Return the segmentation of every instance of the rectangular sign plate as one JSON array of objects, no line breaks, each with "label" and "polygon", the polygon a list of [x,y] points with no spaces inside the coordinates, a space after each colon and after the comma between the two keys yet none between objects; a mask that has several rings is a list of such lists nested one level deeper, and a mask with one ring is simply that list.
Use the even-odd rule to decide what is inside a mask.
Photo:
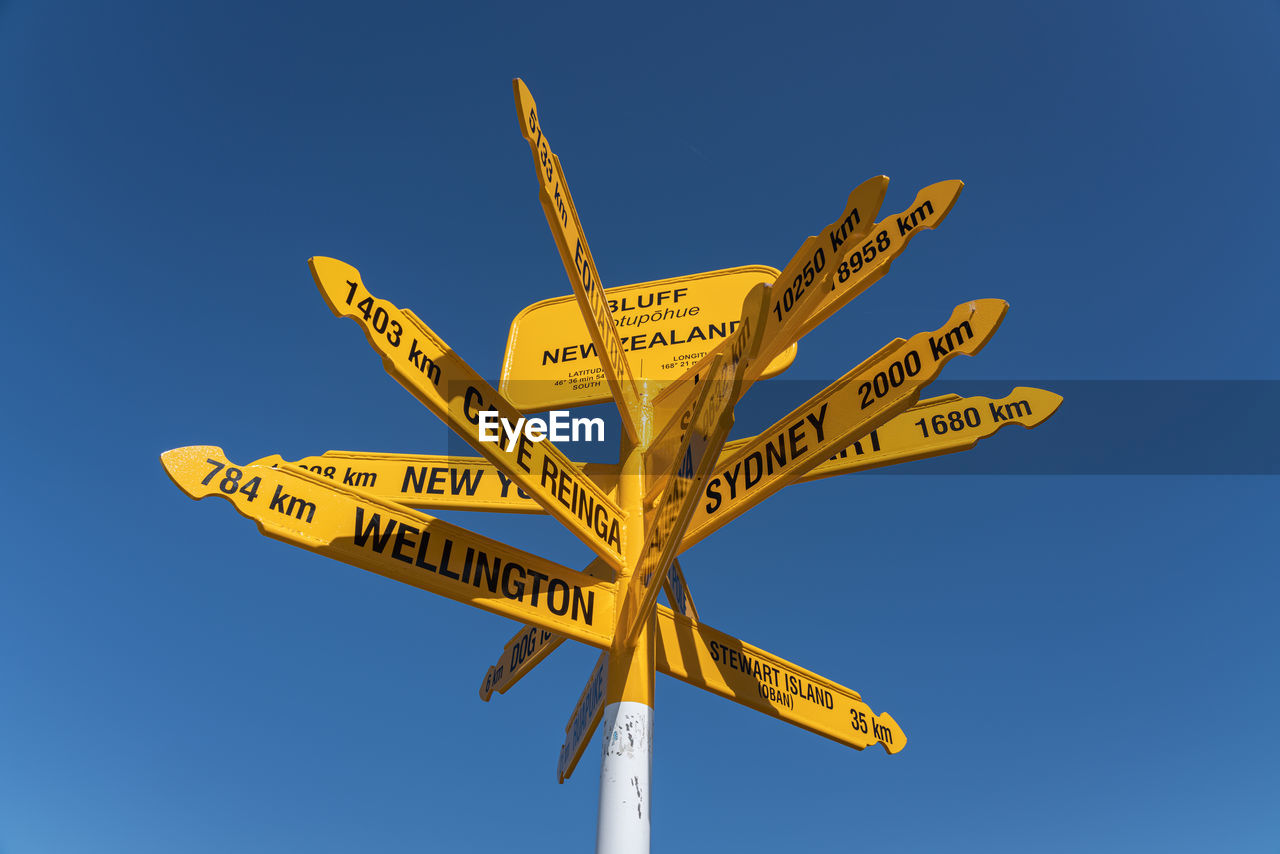
[{"label": "rectangular sign plate", "polygon": [[336,259],[317,257],[310,259],[311,270],[322,295],[335,315],[353,319],[363,330],[370,344],[381,356],[385,370],[482,455],[500,469],[538,503],[616,569],[622,565],[625,514],[600,486],[587,477],[550,441],[533,442],[522,434],[513,447],[501,442],[486,442],[479,440],[479,412],[490,409],[514,425],[523,415],[411,312],[369,294],[357,269]]},{"label": "rectangular sign plate", "polygon": [[[604,289],[623,347],[637,376],[649,381],[651,388],[672,382],[735,332],[744,299],[756,283],[774,281],[779,271],[767,266],[748,266]],[[589,337],[573,297],[559,297],[538,302],[521,311],[512,322],[499,387],[512,403],[526,411],[586,406],[611,400],[595,344]],[[793,363],[797,347],[786,347],[764,367],[763,378],[779,375]]]},{"label": "rectangular sign plate", "polygon": [[167,451],[160,458],[171,479],[193,500],[215,495],[229,501],[242,516],[255,520],[262,534],[368,571],[507,617],[541,626],[598,648],[611,645],[615,615],[614,585],[432,517],[289,466],[233,465],[219,447],[195,446]]}]

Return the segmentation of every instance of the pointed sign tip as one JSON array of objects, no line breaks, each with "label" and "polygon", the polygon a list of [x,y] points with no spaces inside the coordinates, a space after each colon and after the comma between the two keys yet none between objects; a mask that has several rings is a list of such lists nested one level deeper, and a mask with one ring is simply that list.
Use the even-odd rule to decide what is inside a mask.
[{"label": "pointed sign tip", "polygon": [[876,717],[881,727],[889,730],[889,739],[891,743],[886,743],[882,738],[880,742],[888,754],[896,754],[904,748],[907,742],[907,738],[894,718],[888,712],[883,712]]},{"label": "pointed sign tip", "polygon": [[198,499],[208,492],[202,488],[201,480],[208,471],[208,467],[211,462],[226,466],[226,456],[219,446],[198,445],[176,448],[165,452],[160,455],[161,462],[172,481],[191,498]]},{"label": "pointed sign tip", "polygon": [[1013,389],[1009,395],[1031,400],[1033,407],[1031,411],[1025,418],[1019,419],[1019,423],[1029,429],[1037,426],[1044,422],[1054,415],[1063,401],[1063,396],[1048,390],[1031,387],[1019,387]]}]

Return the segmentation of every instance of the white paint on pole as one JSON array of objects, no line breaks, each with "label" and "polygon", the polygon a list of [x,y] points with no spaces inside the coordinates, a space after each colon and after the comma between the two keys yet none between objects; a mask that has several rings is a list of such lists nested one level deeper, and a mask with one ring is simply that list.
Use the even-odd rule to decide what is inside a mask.
[{"label": "white paint on pole", "polygon": [[652,764],[653,707],[629,700],[609,704],[604,710],[602,733],[602,755],[597,842],[597,854],[648,854],[650,841],[651,772]]}]

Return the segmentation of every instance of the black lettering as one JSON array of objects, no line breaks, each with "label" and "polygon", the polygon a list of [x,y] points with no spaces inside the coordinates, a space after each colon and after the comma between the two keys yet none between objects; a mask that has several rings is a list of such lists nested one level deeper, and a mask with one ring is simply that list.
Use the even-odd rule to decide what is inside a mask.
[{"label": "black lettering", "polygon": [[709,479],[704,491],[705,496],[709,497],[712,501],[706,504],[704,509],[707,514],[716,512],[721,505],[722,501],[721,494],[719,490],[720,480],[719,476]]},{"label": "black lettering", "polygon": [[417,467],[407,466],[405,472],[404,480],[401,489],[402,493],[409,493],[411,485],[415,492],[421,494],[424,488],[427,477],[428,467]]},{"label": "black lettering", "polygon": [[483,552],[478,552],[475,563],[475,574],[471,583],[478,589],[483,582],[491,593],[497,593],[501,574],[501,560],[496,558],[491,563],[488,556]]},{"label": "black lettering", "polygon": [[407,555],[401,554],[401,549],[405,547],[413,548],[418,544],[410,539],[411,535],[416,535],[420,533],[418,529],[411,526],[401,524],[397,533],[394,547],[393,548],[392,557],[406,563],[413,563],[413,558]]},{"label": "black lettering", "polygon": [[[475,424],[479,422],[478,414],[483,404],[483,400],[478,390],[472,386],[468,386],[464,396],[464,415],[470,423]],[[473,400],[474,402],[474,412],[473,409]]]},{"label": "black lettering", "polygon": [[[563,615],[568,611],[570,603],[569,587],[567,583],[560,579],[551,579],[547,590],[547,607],[553,614]],[[558,606],[556,595],[560,595],[560,601]]]},{"label": "black lettering", "polygon": [[785,453],[784,434],[779,434],[777,438],[777,445],[776,450],[772,439],[766,445],[766,464],[769,474],[772,474],[774,470],[774,461],[776,458],[779,468],[785,467],[787,460]]},{"label": "black lettering", "polygon": [[441,554],[437,570],[438,574],[457,580],[459,577],[457,573],[449,570],[448,566],[451,554],[452,545],[452,541],[446,537],[443,542]]},{"label": "black lettering", "polygon": [[[525,588],[523,581],[525,574],[524,568],[513,562],[508,562],[504,568],[502,578],[502,591],[506,598],[518,601],[522,600]],[[519,572],[519,579],[512,583],[512,574]]]},{"label": "black lettering", "polygon": [[364,547],[372,534],[373,542],[373,550],[377,553],[383,552],[390,538],[396,524],[395,520],[390,520],[385,533],[380,530],[381,521],[380,514],[372,513],[368,527],[362,530],[364,511],[362,507],[356,506],[355,529],[353,541],[357,547]]},{"label": "black lettering", "polygon": [[437,572],[437,567],[425,560],[427,550],[430,539],[430,532],[422,532],[422,538],[419,542],[417,552],[414,561],[414,565],[432,572]]},{"label": "black lettering", "polygon": [[594,599],[594,591],[588,591],[584,599],[582,587],[574,586],[573,592],[572,619],[578,620],[580,612],[582,615],[582,620],[588,625],[592,625],[593,621]]},{"label": "black lettering", "polygon": [[464,491],[469,496],[474,496],[484,471],[467,468],[461,469],[450,468],[451,482],[451,494],[458,495]]},{"label": "black lettering", "polygon": [[824,422],[828,404],[824,401],[816,417],[812,414],[807,414],[806,418],[815,429],[817,441],[822,442],[824,438]]},{"label": "black lettering", "polygon": [[[968,320],[962,322],[947,333],[946,339],[949,349],[954,349],[973,337],[973,332]],[[964,335],[960,334],[963,330]]]},{"label": "black lettering", "polygon": [[1030,405],[1026,400],[1022,400],[1006,405],[1005,409],[1011,418],[1016,417],[1021,417],[1024,415],[1029,415],[1033,412]]},{"label": "black lettering", "polygon": [[788,430],[790,456],[793,460],[807,451],[807,445],[802,445],[800,441],[804,438],[803,421],[792,425]]},{"label": "black lettering", "polygon": [[[758,483],[763,474],[763,458],[760,452],[756,451],[749,455],[744,462],[744,490],[748,490]],[[752,474],[752,462],[754,462],[756,467],[754,477]]]},{"label": "black lettering", "polygon": [[549,577],[545,574],[531,569],[526,573],[534,579],[530,595],[530,605],[537,607],[542,582],[547,581]]},{"label": "black lettering", "polygon": [[730,500],[736,499],[736,483],[739,476],[738,471],[741,465],[741,462],[735,464],[732,473],[728,471],[724,472],[725,479],[730,491]]}]

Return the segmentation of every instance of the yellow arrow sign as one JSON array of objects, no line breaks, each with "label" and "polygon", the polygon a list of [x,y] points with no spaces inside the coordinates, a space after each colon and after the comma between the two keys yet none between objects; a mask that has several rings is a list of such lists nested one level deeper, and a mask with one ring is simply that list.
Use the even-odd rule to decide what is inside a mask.
[{"label": "yellow arrow sign", "polygon": [[878,742],[890,754],[899,752],[906,744],[906,736],[889,713],[875,714],[856,692],[758,648],[658,606],[658,670],[683,681],[859,750]]},{"label": "yellow arrow sign", "polygon": [[615,616],[615,586],[470,531],[287,465],[273,467],[257,464],[237,466],[229,462],[219,447],[193,446],[167,451],[160,458],[171,479],[193,500],[215,495],[230,501],[239,513],[256,521],[262,534],[334,559],[443,596],[517,620],[533,623],[594,646],[607,647],[611,642]]},{"label": "yellow arrow sign", "polygon": [[565,637],[535,625],[527,625],[507,642],[497,662],[488,668],[480,689],[480,698],[487,703],[495,690],[502,695],[565,641]]},{"label": "yellow arrow sign", "polygon": [[[650,382],[651,389],[674,380],[735,331],[744,298],[757,283],[776,280],[779,271],[766,266],[748,266],[638,284],[606,288],[604,292],[624,349],[635,372]],[[605,403],[611,399],[594,341],[587,336],[575,297],[559,297],[538,302],[521,311],[512,322],[499,387],[511,402],[527,412]],[[774,377],[791,365],[797,351],[794,346],[784,350],[766,366],[761,377]]]},{"label": "yellow arrow sign", "polygon": [[[845,209],[837,220],[824,228],[821,234],[808,237],[771,287],[769,298],[769,311],[765,317],[763,335],[766,343],[762,349],[761,356],[790,345],[799,337],[796,331],[818,296],[830,288],[838,258],[860,244],[870,229],[882,203],[889,181],[885,175],[870,178],[851,192]],[[748,374],[749,380],[754,380],[759,371]]]},{"label": "yellow arrow sign", "polygon": [[937,330],[917,334],[908,340],[896,339],[744,445],[726,459],[718,460],[702,491],[707,500],[697,502],[685,536],[685,546],[697,541],[714,516],[717,528],[755,505],[915,403],[923,387],[936,378],[946,363],[957,354],[975,355],[996,331],[1009,306],[1001,299],[984,299],[958,305],[947,322]]},{"label": "yellow arrow sign", "polygon": [[[836,233],[830,226],[826,232],[834,257],[816,273],[812,283],[781,277],[770,291],[769,329],[759,357],[762,361],[771,358],[771,353],[794,343],[880,279],[917,232],[937,227],[950,211],[963,187],[962,181],[948,180],[922,188],[908,209],[878,222],[862,235],[836,243]],[[705,358],[654,399],[654,417],[657,425],[687,417],[687,409],[682,406],[684,392],[678,389],[684,384],[697,382],[709,363]],[[758,365],[749,365],[743,383],[743,395],[760,375]],[[796,257],[802,257],[815,238],[811,237]]]},{"label": "yellow arrow sign", "polygon": [[[289,463],[345,485],[355,487],[412,507],[498,512],[545,513],[544,509],[499,468],[484,458],[449,456],[339,451],[328,451],[323,454],[305,457]],[[573,462],[574,466],[611,496],[617,487],[618,468],[616,464]],[[283,461],[275,456],[270,462]]]},{"label": "yellow arrow sign", "polygon": [[567,725],[565,742],[561,746],[557,767],[557,780],[562,784],[571,774],[583,753],[589,738],[601,721],[606,699],[606,683],[609,655],[607,651],[601,653],[583,690]]},{"label": "yellow arrow sign", "polygon": [[602,282],[584,233],[558,157],[551,150],[540,121],[535,101],[524,82],[517,77],[512,83],[521,130],[532,151],[540,187],[540,200],[577,300],[613,397],[617,404],[625,430],[632,442],[638,442],[640,434],[635,420],[640,413],[639,394],[604,292]]},{"label": "yellow arrow sign", "polygon": [[533,441],[523,430],[512,442],[480,440],[481,412],[495,412],[502,422],[518,424],[524,416],[412,313],[372,296],[363,284],[358,270],[336,259],[317,257],[310,260],[313,277],[334,315],[355,319],[382,358],[385,370],[485,457],[613,567],[621,567],[625,515],[601,487],[584,474],[550,441]]},{"label": "yellow arrow sign", "polygon": [[923,401],[842,450],[832,458],[810,470],[798,480],[806,482],[842,474],[918,460],[971,449],[980,441],[1012,423],[1030,429],[1042,423],[1055,413],[1063,399],[1059,394],[1038,388],[1016,387],[1005,398],[966,397],[947,395]]},{"label": "yellow arrow sign", "polygon": [[911,204],[900,213],[881,220],[872,227],[860,245],[849,244],[832,269],[828,289],[819,289],[817,300],[809,307],[795,336],[797,340],[807,334],[886,274],[894,261],[917,233],[935,228],[942,223],[953,207],[964,186],[960,180],[945,180],[927,186],[919,191]]},{"label": "yellow arrow sign", "polygon": [[[681,541],[710,468],[719,455],[733,422],[732,412],[740,393],[743,372],[761,345],[761,320],[768,291],[767,286],[761,285],[752,291],[744,303],[741,323],[725,351],[714,358],[708,378],[699,388],[688,429],[684,431],[677,453],[670,457],[670,471],[662,503],[645,517],[645,543],[638,562],[626,584],[626,591],[619,615],[618,635],[628,647],[634,646],[654,606],[668,568],[678,553]],[[655,445],[666,441],[660,436]]]}]

